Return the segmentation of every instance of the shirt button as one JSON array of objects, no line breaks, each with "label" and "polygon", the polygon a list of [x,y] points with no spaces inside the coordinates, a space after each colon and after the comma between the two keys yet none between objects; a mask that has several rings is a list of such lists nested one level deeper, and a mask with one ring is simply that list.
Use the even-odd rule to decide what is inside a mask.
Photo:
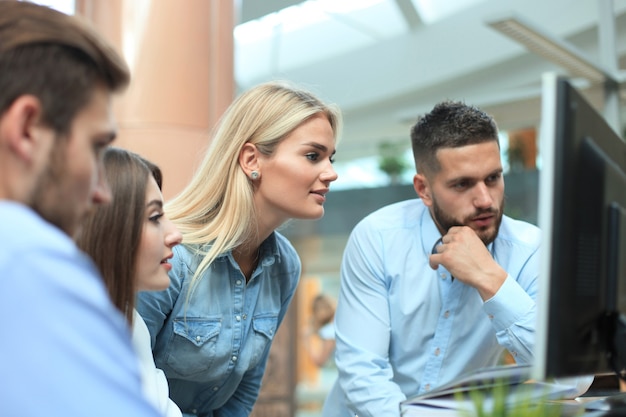
[{"label": "shirt button", "polygon": [[447,277],[447,275],[446,274],[442,272],[441,274],[440,272],[440,275],[441,279],[445,280]]},{"label": "shirt button", "polygon": [[236,362],[238,358],[236,357],[238,356],[234,355],[232,357],[232,361],[235,362]]},{"label": "shirt button", "polygon": [[192,414],[197,414],[197,409],[193,409],[191,410]]},{"label": "shirt button", "polygon": [[444,312],[444,318],[449,318],[450,314],[449,310],[448,310]]},{"label": "shirt button", "polygon": [[216,387],[215,385],[212,389],[213,391],[217,391],[218,389],[217,385]]},{"label": "shirt button", "polygon": [[439,356],[440,352],[440,349],[438,348],[436,348],[434,354],[436,355],[434,356]]},{"label": "shirt button", "polygon": [[495,319],[494,318],[494,316],[490,314],[489,313],[488,318],[491,320]]},{"label": "shirt button", "polygon": [[424,387],[425,391],[429,391],[430,389],[430,384],[426,384]]},{"label": "shirt button", "polygon": [[510,352],[513,357],[516,357],[517,356],[517,352],[513,351],[514,352]]},{"label": "shirt button", "polygon": [[196,336],[196,341],[199,342],[200,342],[201,338],[200,336]]},{"label": "shirt button", "polygon": [[241,321],[241,316],[240,315],[236,315],[236,319],[237,321]]},{"label": "shirt button", "polygon": [[238,279],[237,281],[236,279],[236,285],[241,285],[242,281]]},{"label": "shirt button", "polygon": [[243,314],[242,318],[245,320],[246,320],[247,316],[246,314]]}]

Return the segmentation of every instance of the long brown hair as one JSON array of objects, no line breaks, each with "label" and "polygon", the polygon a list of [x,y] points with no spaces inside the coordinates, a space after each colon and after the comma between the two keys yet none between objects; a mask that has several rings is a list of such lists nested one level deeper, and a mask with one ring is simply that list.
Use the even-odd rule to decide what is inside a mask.
[{"label": "long brown hair", "polygon": [[157,166],[136,154],[120,148],[110,147],[103,153],[105,174],[111,190],[113,200],[110,204],[97,206],[85,220],[77,238],[77,245],[92,258],[101,273],[114,305],[123,312],[131,325],[135,301],[136,284],[134,279],[137,253],[144,225],[145,207],[145,199],[148,181],[151,176],[155,178],[160,189],[162,178],[161,171]]}]

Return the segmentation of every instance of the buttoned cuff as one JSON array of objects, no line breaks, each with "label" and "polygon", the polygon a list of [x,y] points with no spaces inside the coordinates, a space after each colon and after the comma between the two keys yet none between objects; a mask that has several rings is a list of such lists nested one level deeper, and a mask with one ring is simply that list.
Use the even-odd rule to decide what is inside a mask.
[{"label": "buttoned cuff", "polygon": [[484,310],[491,320],[494,326],[497,331],[509,328],[512,325],[517,322],[525,316],[533,309],[534,301],[512,277],[508,275],[498,292],[490,299],[486,301],[483,305]]}]

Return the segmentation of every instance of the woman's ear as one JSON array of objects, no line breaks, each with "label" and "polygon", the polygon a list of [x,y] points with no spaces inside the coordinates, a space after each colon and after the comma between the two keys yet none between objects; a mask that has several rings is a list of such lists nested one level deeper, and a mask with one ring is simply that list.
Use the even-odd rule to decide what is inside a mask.
[{"label": "woman's ear", "polygon": [[260,173],[259,166],[259,154],[257,149],[255,145],[249,142],[244,144],[239,154],[239,163],[242,169],[248,178],[252,178],[252,172],[256,172],[257,179]]},{"label": "woman's ear", "polygon": [[415,191],[422,200],[426,206],[430,207],[432,205],[431,188],[428,180],[425,175],[421,174],[416,174],[413,179],[413,183]]}]

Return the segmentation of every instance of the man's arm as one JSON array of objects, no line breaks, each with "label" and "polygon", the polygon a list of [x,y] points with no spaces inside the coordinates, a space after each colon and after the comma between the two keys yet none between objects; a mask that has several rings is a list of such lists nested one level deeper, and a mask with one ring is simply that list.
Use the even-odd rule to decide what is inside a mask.
[{"label": "man's arm", "polygon": [[[434,269],[440,264],[446,267],[454,277],[469,285],[475,287],[483,299],[485,312],[491,320],[499,343],[509,351],[518,363],[532,363],[535,336],[536,302],[539,269],[537,248],[527,253],[513,253],[508,257],[511,261],[505,266],[500,266],[470,227],[453,227],[443,238],[443,244],[437,249],[438,253],[430,256],[430,264]],[[512,270],[507,272],[505,268]]]},{"label": "man's arm", "polygon": [[347,398],[349,406],[360,417],[399,417],[399,403],[406,398],[397,385],[392,381],[393,371],[389,362],[390,327],[389,302],[382,261],[382,250],[379,237],[363,228],[356,227],[347,244],[341,268],[341,285],[336,314],[336,362],[339,373],[339,383]]}]

